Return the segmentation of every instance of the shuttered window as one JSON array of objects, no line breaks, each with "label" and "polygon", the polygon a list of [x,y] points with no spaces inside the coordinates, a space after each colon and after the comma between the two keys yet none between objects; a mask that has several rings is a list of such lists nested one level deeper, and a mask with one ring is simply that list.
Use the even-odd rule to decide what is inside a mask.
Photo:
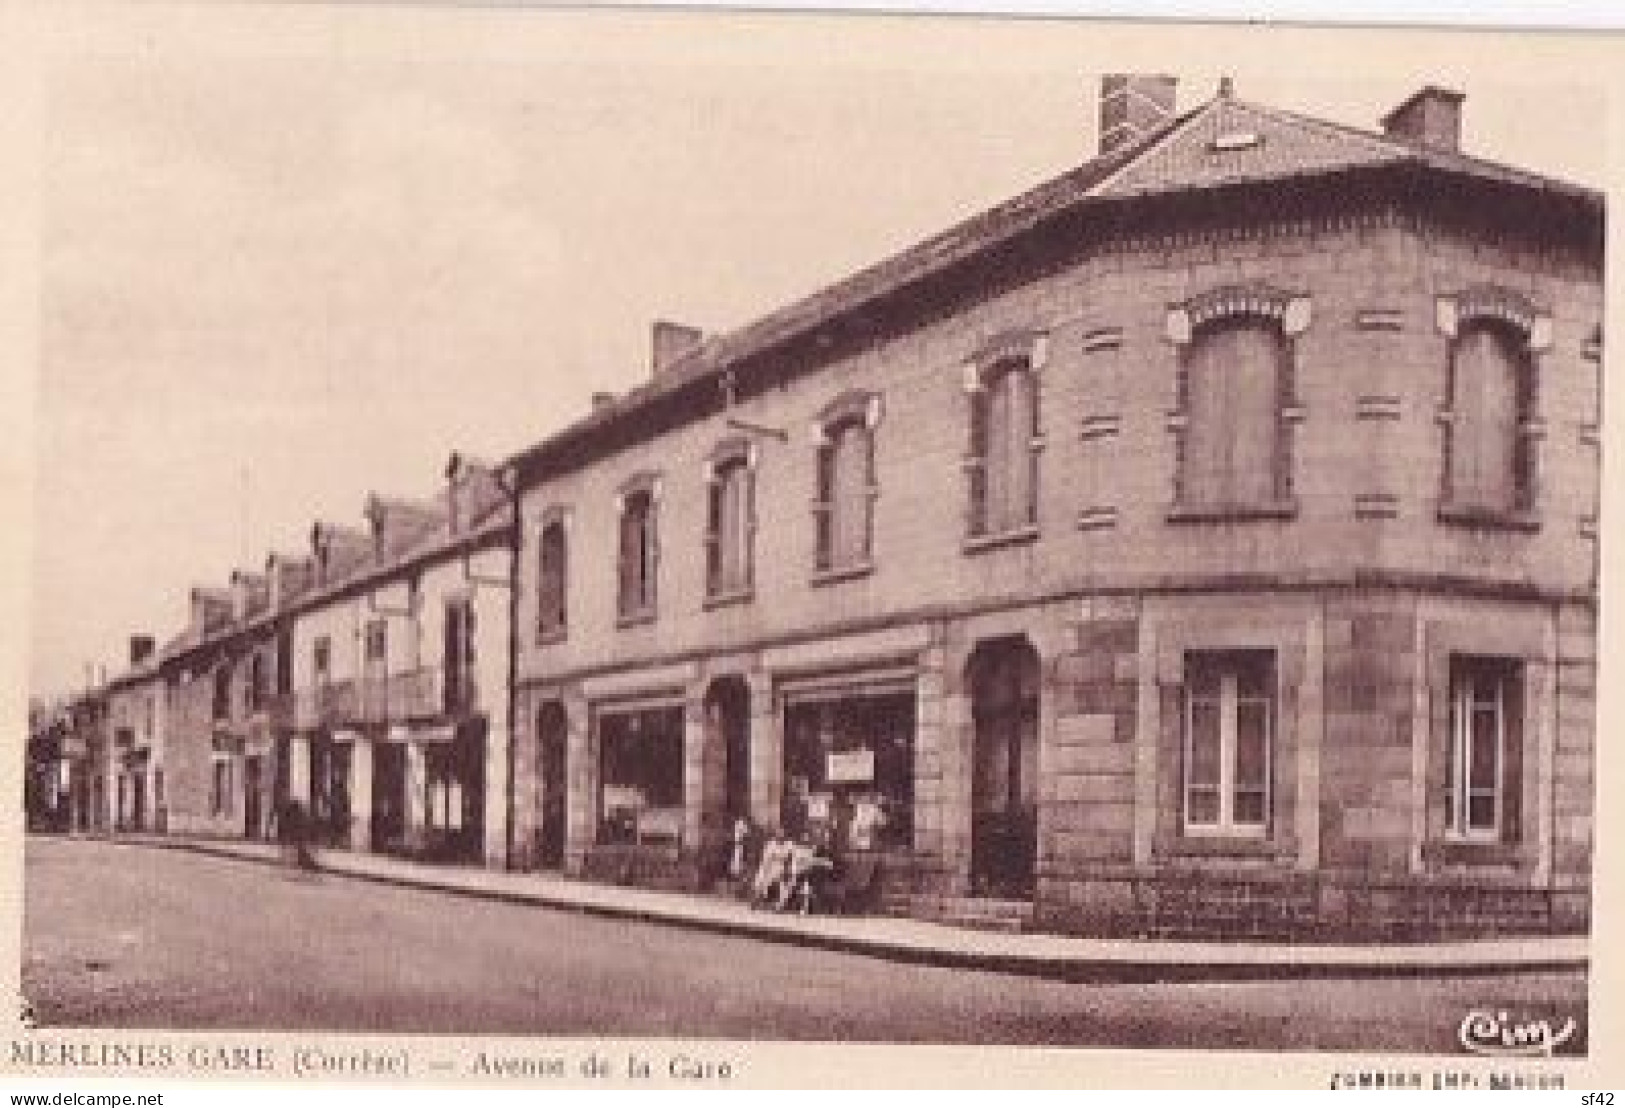
[{"label": "shuttered window", "polygon": [[824,429],[825,440],[817,452],[818,488],[815,502],[816,546],[816,568],[822,572],[866,565],[871,558],[873,482],[873,444],[871,432],[860,418],[849,418]]},{"label": "shuttered window", "polygon": [[968,532],[971,537],[994,536],[1033,527],[1037,522],[1038,462],[1040,451],[1037,381],[1027,361],[1012,359],[997,363],[982,375],[978,388],[971,393],[968,457],[966,463],[968,482]]},{"label": "shuttered window", "polygon": [[1533,505],[1533,441],[1526,431],[1531,415],[1533,375],[1523,340],[1509,327],[1493,321],[1477,321],[1462,328],[1453,350],[1449,432],[1447,438],[1447,504],[1453,509],[1494,514],[1530,510]]},{"label": "shuttered window", "polygon": [[562,519],[553,519],[542,528],[538,550],[538,635],[544,639],[563,636],[567,627],[567,605],[568,557],[566,529]]},{"label": "shuttered window", "polygon": [[647,489],[638,489],[624,495],[619,527],[619,559],[618,615],[622,621],[654,617],[656,604],[656,566],[657,560],[656,507],[652,492]]},{"label": "shuttered window", "polygon": [[1281,455],[1281,405],[1283,345],[1279,326],[1272,320],[1245,316],[1225,318],[1197,333],[1189,350],[1186,368],[1186,411],[1188,422],[1183,447],[1181,501],[1186,506],[1206,508],[1248,507],[1269,504],[1284,495]]},{"label": "shuttered window", "polygon": [[719,461],[713,470],[708,495],[707,558],[707,596],[712,599],[736,597],[749,592],[753,584],[754,478],[747,454],[737,454]]}]

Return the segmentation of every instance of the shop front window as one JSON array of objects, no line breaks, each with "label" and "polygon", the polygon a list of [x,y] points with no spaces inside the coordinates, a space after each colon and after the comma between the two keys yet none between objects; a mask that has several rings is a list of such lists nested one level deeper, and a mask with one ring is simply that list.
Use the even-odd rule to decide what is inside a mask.
[{"label": "shop front window", "polygon": [[600,816],[597,841],[604,844],[658,843],[676,845],[681,839],[683,820],[683,768],[684,736],[683,709],[677,707],[603,714],[599,719],[600,763]]},{"label": "shop front window", "polygon": [[791,835],[827,836],[837,852],[846,849],[862,851],[911,845],[913,834],[913,740],[915,725],[915,696],[912,691],[790,703],[785,720],[785,786],[783,806],[784,829]]}]

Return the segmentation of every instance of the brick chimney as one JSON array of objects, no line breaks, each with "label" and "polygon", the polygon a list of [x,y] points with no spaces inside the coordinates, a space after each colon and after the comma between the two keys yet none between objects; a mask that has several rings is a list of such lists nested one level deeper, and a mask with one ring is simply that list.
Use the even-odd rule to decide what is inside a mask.
[{"label": "brick chimney", "polygon": [[1387,137],[1427,149],[1449,152],[1459,151],[1461,135],[1461,108],[1465,94],[1429,84],[1417,91],[1382,118],[1381,123]]},{"label": "brick chimney", "polygon": [[1103,155],[1112,153],[1136,141],[1163,124],[1175,113],[1177,79],[1171,76],[1150,74],[1108,74],[1101,77],[1099,103],[1099,153]]},{"label": "brick chimney", "polygon": [[231,622],[233,617],[233,601],[231,590],[195,585],[190,591],[190,627],[199,638],[203,637]]},{"label": "brick chimney", "polygon": [[449,529],[454,534],[459,534],[488,512],[503,499],[503,492],[493,465],[460,452],[453,452],[445,471],[448,484],[446,495]]},{"label": "brick chimney", "polygon": [[132,668],[140,666],[153,655],[155,648],[155,640],[153,636],[146,634],[136,634],[129,637],[129,663]]},{"label": "brick chimney", "polygon": [[653,323],[651,331],[651,368],[654,375],[658,375],[700,347],[705,335],[700,329],[664,320],[658,320]]}]

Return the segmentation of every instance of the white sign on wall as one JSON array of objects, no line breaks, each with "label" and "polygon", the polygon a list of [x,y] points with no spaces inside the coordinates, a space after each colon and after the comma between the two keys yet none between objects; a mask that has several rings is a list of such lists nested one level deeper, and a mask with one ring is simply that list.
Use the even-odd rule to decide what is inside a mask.
[{"label": "white sign on wall", "polygon": [[866,783],[872,781],[874,774],[874,754],[872,750],[864,749],[844,752],[832,752],[827,755],[826,778],[829,784]]}]

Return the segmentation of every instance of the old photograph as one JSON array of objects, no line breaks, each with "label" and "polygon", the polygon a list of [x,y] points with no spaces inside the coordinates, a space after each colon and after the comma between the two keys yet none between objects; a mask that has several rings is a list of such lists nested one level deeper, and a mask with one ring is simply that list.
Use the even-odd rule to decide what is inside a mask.
[{"label": "old photograph", "polygon": [[[1106,22],[461,6],[157,5],[57,37],[41,66],[27,737],[12,748],[20,783],[19,1019],[6,1069],[182,1074],[253,1066],[195,1035],[264,1033],[275,1063],[354,1077],[357,1055],[277,1052],[285,1034],[456,1037],[444,1056],[400,1054],[398,1077],[545,1079],[548,1040],[793,1044],[1065,1048],[1083,1073],[1089,1048],[1331,1055],[1322,1083],[1440,1088],[1440,1057],[1471,1080],[1550,1089],[1601,1045],[1591,1033],[1607,182],[1611,100],[1578,42],[1459,32],[1148,28]],[[655,1078],[727,1081],[735,1056],[705,1049],[654,1055]]]}]

